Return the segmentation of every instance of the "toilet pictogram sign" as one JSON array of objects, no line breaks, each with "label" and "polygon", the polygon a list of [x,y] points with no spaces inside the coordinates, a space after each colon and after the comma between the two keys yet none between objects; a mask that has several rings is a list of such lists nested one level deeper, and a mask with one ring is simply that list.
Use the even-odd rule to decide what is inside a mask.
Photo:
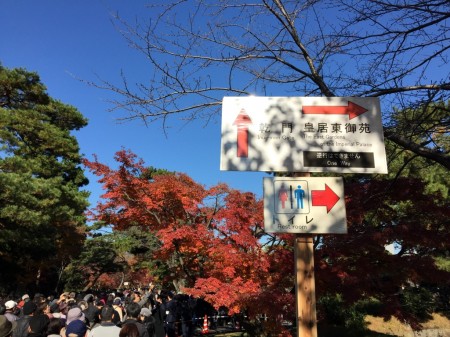
[{"label": "toilet pictogram sign", "polygon": [[346,216],[342,178],[334,177],[303,177],[299,178],[285,177],[278,178],[264,178],[264,216],[265,230],[268,232],[282,232],[318,234],[321,233],[331,233],[338,234],[347,232],[346,223]]}]

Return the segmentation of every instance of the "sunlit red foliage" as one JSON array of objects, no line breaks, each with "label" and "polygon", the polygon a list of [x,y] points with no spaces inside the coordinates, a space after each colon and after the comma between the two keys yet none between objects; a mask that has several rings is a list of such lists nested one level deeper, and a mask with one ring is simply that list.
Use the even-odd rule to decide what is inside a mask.
[{"label": "sunlit red foliage", "polygon": [[85,165],[91,169],[95,174],[101,177],[99,181],[106,192],[101,196],[104,201],[98,204],[95,210],[91,215],[95,220],[101,220],[114,225],[115,230],[121,230],[136,224],[147,226],[152,230],[158,230],[179,219],[195,220],[188,217],[192,216],[195,218],[198,206],[206,196],[206,192],[203,187],[184,174],[179,173],[174,175],[157,175],[153,180],[149,180],[144,177],[146,170],[142,161],[137,159],[136,155],[128,151],[123,150],[116,153],[115,159],[121,164],[117,170],[112,169],[107,166],[96,161],[84,161]]},{"label": "sunlit red foliage", "polygon": [[[121,230],[137,225],[156,234],[161,244],[159,249],[154,252],[153,259],[165,262],[169,270],[166,279],[167,284],[172,281],[181,282],[185,286],[182,290],[187,293],[204,298],[216,307],[227,306],[232,314],[244,309],[260,313],[265,308],[260,305],[265,303],[272,309],[278,301],[282,307],[286,305],[286,296],[291,302],[293,297],[289,293],[291,285],[279,292],[279,285],[284,276],[278,273],[293,263],[285,263],[290,257],[282,250],[265,248],[261,238],[263,224],[263,202],[250,193],[244,193],[231,189],[223,183],[207,189],[182,173],[154,175],[149,179],[143,162],[130,152],[124,150],[117,153],[115,157],[120,166],[115,170],[96,161],[85,161],[85,165],[101,178],[99,180],[106,192],[102,196],[102,200],[91,213],[92,219],[113,225],[114,230]],[[281,268],[276,268],[274,264],[279,264]],[[283,310],[278,308],[278,314]]]}]

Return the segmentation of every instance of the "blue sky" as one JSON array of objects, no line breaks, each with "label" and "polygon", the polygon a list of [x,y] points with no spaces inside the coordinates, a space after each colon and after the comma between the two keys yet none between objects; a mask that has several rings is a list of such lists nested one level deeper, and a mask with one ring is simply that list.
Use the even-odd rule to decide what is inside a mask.
[{"label": "blue sky", "polygon": [[[113,26],[111,13],[118,13],[122,16],[131,20],[146,16],[145,0],[122,1],[118,0],[2,0],[0,8],[0,61],[3,66],[9,68],[22,67],[38,73],[53,98],[74,106],[89,119],[89,125],[75,134],[79,142],[83,154],[90,160],[95,153],[102,163],[114,164],[113,156],[115,152],[123,148],[130,149],[143,159],[147,165],[185,173],[198,182],[209,187],[221,182],[228,183],[231,187],[262,196],[262,181],[263,173],[251,172],[224,172],[219,170],[221,133],[219,119],[205,127],[201,123],[176,126],[169,130],[168,138],[164,136],[160,124],[146,126],[141,122],[118,123],[116,119],[119,116],[107,111],[113,106],[106,101],[112,97],[111,93],[91,87],[76,79],[95,80],[97,75],[106,80],[118,83],[121,69],[125,70],[131,79],[135,76],[143,76],[148,69],[148,64],[137,52],[129,47]],[[87,174],[91,182],[87,189],[92,193],[91,202],[95,203],[101,191],[93,176]]]}]

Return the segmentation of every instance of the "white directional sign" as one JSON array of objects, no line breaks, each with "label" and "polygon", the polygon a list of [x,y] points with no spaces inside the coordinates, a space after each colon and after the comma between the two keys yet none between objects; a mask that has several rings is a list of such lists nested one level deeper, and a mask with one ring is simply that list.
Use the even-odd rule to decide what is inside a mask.
[{"label": "white directional sign", "polygon": [[277,178],[264,178],[264,223],[266,232],[295,233],[324,234],[342,234],[347,233],[346,218],[343,184],[343,179],[339,177],[303,177],[299,178],[285,177]]},{"label": "white directional sign", "polygon": [[222,118],[221,170],[293,172],[328,172],[351,173],[387,173],[387,167],[379,98],[340,97],[224,97],[223,101]]}]

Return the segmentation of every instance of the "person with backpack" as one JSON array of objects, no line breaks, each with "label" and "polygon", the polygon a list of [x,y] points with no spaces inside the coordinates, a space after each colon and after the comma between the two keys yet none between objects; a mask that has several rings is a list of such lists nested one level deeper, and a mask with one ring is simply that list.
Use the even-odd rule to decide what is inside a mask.
[{"label": "person with backpack", "polygon": [[17,325],[17,326],[13,333],[13,337],[27,337],[29,328],[29,322],[31,318],[34,314],[37,309],[37,305],[32,301],[29,301],[24,304],[22,311],[24,316],[20,318],[16,321]]},{"label": "person with backpack", "polygon": [[155,337],[155,318],[153,317],[151,312],[149,308],[143,308],[141,309],[140,314],[140,319],[141,323],[145,326],[146,330],[148,331],[149,337]]}]

